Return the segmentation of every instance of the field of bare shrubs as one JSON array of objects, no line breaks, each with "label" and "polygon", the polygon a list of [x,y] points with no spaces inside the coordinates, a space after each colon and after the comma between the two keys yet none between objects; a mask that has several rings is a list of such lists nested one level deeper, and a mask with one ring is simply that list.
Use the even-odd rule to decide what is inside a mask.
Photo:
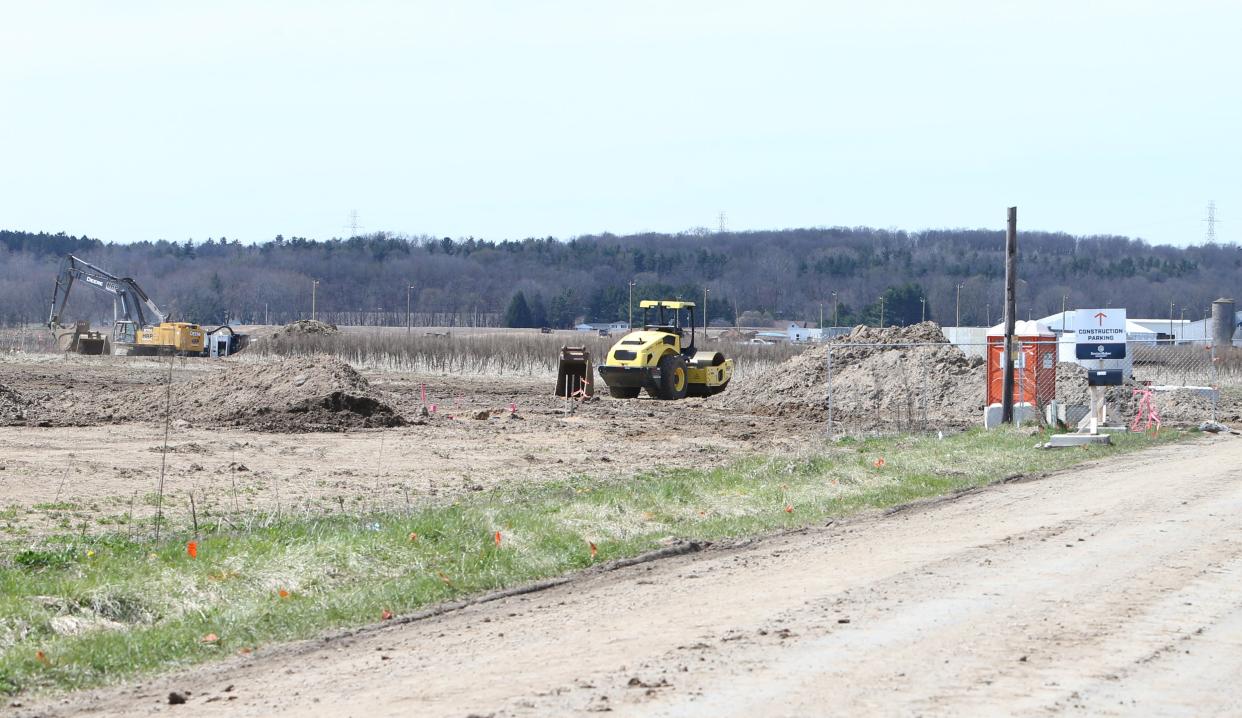
[{"label": "field of bare shrubs", "polygon": [[[255,340],[246,351],[247,355],[263,358],[325,354],[341,359],[360,369],[422,373],[533,376],[555,375],[559,350],[563,346],[586,346],[597,363],[621,336],[602,337],[588,332],[563,331],[543,334],[536,330],[439,328],[417,327],[410,331],[397,327],[347,327],[330,334],[281,333],[278,327],[251,326],[238,329],[252,334]],[[699,337],[699,347],[721,351],[735,360],[738,374],[743,375],[755,367],[778,364],[804,351],[802,345],[764,345],[738,344]],[[0,354],[46,354],[54,351],[51,333],[42,326],[0,329]]]},{"label": "field of bare shrubs", "polygon": [[[256,356],[304,356],[314,354],[327,354],[341,359],[360,369],[430,373],[538,376],[555,374],[559,349],[566,345],[586,346],[597,363],[621,336],[603,337],[591,333],[562,331],[544,335],[534,330],[483,331],[418,329],[409,333],[400,329],[373,329],[367,328],[328,334],[277,334],[264,337],[258,332],[249,352]],[[713,339],[705,342],[700,338],[700,347],[721,351],[735,360],[738,375],[756,367],[780,363],[802,351],[804,346],[734,344]]]}]

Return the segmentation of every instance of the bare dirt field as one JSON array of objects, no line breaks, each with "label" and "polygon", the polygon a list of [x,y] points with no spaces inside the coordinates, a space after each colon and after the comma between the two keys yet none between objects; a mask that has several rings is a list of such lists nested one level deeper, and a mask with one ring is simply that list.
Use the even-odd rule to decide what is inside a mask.
[{"label": "bare dirt field", "polygon": [[[333,359],[238,359],[223,361],[177,359],[172,364],[172,411],[165,481],[166,511],[177,517],[188,514],[191,491],[200,516],[251,511],[362,511],[399,508],[427,496],[479,490],[502,481],[538,481],[579,475],[622,476],[659,467],[715,466],[745,455],[799,448],[823,431],[815,422],[759,416],[708,405],[701,398],[675,402],[599,399],[569,404],[552,396],[553,378],[420,375],[396,372],[357,372]],[[1,527],[11,536],[71,528],[94,532],[151,516],[163,455],[169,362],[141,358],[18,355],[0,360],[0,484],[3,488]],[[424,392],[435,411],[422,414]]]},{"label": "bare dirt field", "polygon": [[[19,711],[19,715],[98,716],[177,714],[247,716],[522,716],[612,714],[658,716],[950,715],[1238,715],[1242,710],[1242,602],[1236,589],[1242,572],[1242,440],[1225,435],[1144,452],[1034,480],[1003,484],[898,512],[606,572],[590,573],[545,591],[485,603],[422,620],[285,646],[137,684],[88,693]],[[189,694],[188,706],[167,705],[172,690]]]}]

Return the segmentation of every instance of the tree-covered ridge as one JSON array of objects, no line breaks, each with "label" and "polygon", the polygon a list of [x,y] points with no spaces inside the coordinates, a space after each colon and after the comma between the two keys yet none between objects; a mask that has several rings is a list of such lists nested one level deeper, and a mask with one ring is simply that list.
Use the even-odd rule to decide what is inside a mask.
[{"label": "tree-covered ridge", "polygon": [[[378,234],[322,241],[282,236],[254,245],[223,238],[194,242],[144,241],[120,244],[58,234],[0,231],[0,321],[44,321],[59,256],[72,252],[120,275],[134,277],[156,301],[179,317],[210,324],[228,317],[242,322],[285,321],[310,314],[312,280],[319,280],[315,304],[322,318],[348,323],[405,324],[408,286],[411,311],[416,324],[504,324],[506,317],[532,325],[568,326],[580,318],[600,322],[626,318],[631,280],[635,298],[679,297],[703,301],[703,289],[709,289],[708,319],[765,318],[818,322],[822,306],[827,323],[877,322],[883,294],[885,323],[918,321],[923,314],[944,324],[953,324],[959,293],[963,324],[999,322],[1003,279],[1003,232],[986,230],[931,230],[919,232],[833,227],[775,231],[581,236],[564,242],[548,237],[498,241]],[[1198,319],[1213,298],[1233,294],[1242,273],[1242,254],[1235,245],[1153,246],[1141,240],[1110,236],[1077,237],[1061,233],[1019,232],[1019,316],[1059,312],[1065,295],[1069,306],[1127,306],[1132,316],[1168,316],[1171,302],[1176,316]],[[108,304],[78,289],[72,306],[110,317]]]}]

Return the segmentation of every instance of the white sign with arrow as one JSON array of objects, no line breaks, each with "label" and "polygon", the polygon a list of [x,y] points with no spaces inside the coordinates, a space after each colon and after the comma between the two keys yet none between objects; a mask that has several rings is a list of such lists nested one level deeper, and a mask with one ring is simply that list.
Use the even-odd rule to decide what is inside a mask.
[{"label": "white sign with arrow", "polygon": [[1126,330],[1126,309],[1077,309],[1075,319],[1075,350],[1077,359],[1092,359],[1101,360],[1125,358],[1127,337]]}]

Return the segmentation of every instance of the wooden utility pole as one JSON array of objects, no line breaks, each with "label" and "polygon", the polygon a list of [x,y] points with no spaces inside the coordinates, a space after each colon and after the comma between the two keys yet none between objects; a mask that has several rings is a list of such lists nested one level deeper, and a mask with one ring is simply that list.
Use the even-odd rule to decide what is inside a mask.
[{"label": "wooden utility pole", "polygon": [[703,318],[704,339],[706,342],[708,327],[708,297],[709,289],[705,287],[704,289]]},{"label": "wooden utility pole", "polygon": [[627,324],[628,322],[627,330],[633,330],[633,313],[632,296],[635,283],[632,279],[628,284],[628,315]]},{"label": "wooden utility pole", "polygon": [[960,315],[960,290],[964,287],[964,282],[960,282],[955,285],[955,326],[961,326]]},{"label": "wooden utility pole", "polygon": [[1014,395],[1014,338],[1016,318],[1016,293],[1017,213],[1017,207],[1009,207],[1007,214],[1005,277],[1005,293],[1006,299],[1004,313],[1005,334],[1004,339],[1004,359],[1002,393],[1002,423],[1013,423]]},{"label": "wooden utility pole", "polygon": [[412,291],[415,287],[412,285],[407,285],[407,333],[412,332],[412,319],[411,306]]}]

